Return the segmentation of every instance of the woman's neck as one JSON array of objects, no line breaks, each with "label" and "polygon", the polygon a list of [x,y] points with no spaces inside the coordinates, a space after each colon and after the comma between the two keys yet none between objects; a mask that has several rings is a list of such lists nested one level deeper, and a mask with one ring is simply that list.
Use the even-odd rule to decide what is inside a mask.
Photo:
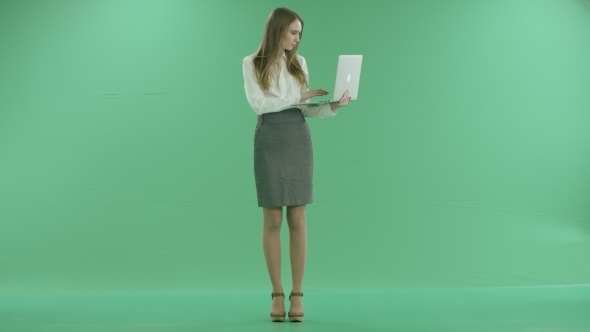
[{"label": "woman's neck", "polygon": [[283,51],[279,51],[281,52],[278,52],[277,56],[274,61],[274,63],[280,63],[281,60],[282,62],[282,59],[285,54],[285,52]]}]

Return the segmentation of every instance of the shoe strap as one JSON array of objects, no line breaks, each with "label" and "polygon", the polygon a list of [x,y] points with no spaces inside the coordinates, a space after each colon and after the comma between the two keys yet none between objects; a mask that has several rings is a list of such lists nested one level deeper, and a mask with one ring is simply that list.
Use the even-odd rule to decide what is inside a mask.
[{"label": "shoe strap", "polygon": [[290,300],[292,296],[298,296],[303,297],[303,293],[291,293],[289,297],[289,301]]},{"label": "shoe strap", "polygon": [[278,297],[280,296],[284,297],[284,293],[271,293],[271,299],[274,299],[274,297]]}]

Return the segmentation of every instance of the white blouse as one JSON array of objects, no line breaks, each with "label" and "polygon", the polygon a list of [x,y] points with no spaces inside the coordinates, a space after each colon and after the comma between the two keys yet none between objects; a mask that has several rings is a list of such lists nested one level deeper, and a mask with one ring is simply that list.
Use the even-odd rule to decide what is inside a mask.
[{"label": "white blouse", "polygon": [[[253,62],[254,55],[249,55],[243,59],[243,66],[244,86],[248,102],[257,115],[276,112],[295,107],[300,108],[305,117],[312,117],[321,118],[335,115],[338,110],[332,111],[329,104],[318,106],[307,105],[291,106],[300,102],[301,93],[309,90],[305,87],[300,85],[297,79],[288,72],[286,65],[286,58],[284,54],[281,63],[278,85],[272,84],[268,91],[263,91],[256,78]],[[303,56],[297,55],[299,61],[309,83],[309,76],[306,62]]]}]

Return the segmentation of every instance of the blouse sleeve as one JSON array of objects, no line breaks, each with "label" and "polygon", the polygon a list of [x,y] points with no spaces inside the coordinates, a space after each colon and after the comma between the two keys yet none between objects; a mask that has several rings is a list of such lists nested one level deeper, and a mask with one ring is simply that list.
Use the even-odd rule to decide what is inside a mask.
[{"label": "blouse sleeve", "polygon": [[269,97],[265,95],[258,82],[255,75],[254,67],[251,55],[243,59],[243,66],[244,86],[247,99],[252,108],[257,115],[261,115],[267,113],[271,113],[280,111],[286,107],[293,104],[298,103],[301,96],[300,92],[292,93],[284,93],[278,97]]},{"label": "blouse sleeve", "polygon": [[[320,106],[306,105],[300,105],[299,107],[305,117],[316,118],[323,118],[333,116],[337,114],[337,110],[332,112],[330,104],[325,104]],[[309,75],[307,65],[304,57],[299,56],[301,66],[306,76],[308,83],[309,87]],[[308,91],[308,87],[302,86],[301,89],[301,93]],[[308,99],[303,102],[310,101]]]}]

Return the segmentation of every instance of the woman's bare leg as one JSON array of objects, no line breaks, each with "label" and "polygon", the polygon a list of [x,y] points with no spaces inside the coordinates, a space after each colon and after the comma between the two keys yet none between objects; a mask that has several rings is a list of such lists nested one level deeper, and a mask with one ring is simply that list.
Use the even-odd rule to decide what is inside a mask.
[{"label": "woman's bare leg", "polygon": [[[282,207],[277,207],[269,208],[263,207],[263,249],[269,275],[271,280],[273,293],[283,293],[283,288],[281,280],[281,255],[280,230],[282,222],[283,213]],[[275,312],[284,311],[284,297],[274,297],[271,311]]]},{"label": "woman's bare leg", "polygon": [[[287,207],[287,218],[290,234],[290,254],[293,285],[292,292],[297,293],[302,293],[302,286],[306,256],[307,246],[306,217],[306,208],[305,204],[300,206],[291,206]],[[291,297],[291,306],[290,311],[297,312],[303,312],[302,297]]]}]

